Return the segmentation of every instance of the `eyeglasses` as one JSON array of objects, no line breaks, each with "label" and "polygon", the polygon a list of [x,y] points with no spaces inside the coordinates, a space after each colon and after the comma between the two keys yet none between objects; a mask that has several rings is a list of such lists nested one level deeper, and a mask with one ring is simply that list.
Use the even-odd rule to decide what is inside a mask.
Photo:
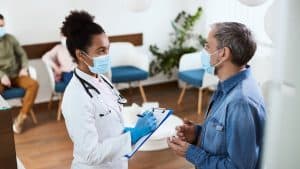
[{"label": "eyeglasses", "polygon": [[[205,43],[204,45],[204,49],[208,51],[209,47],[208,43]],[[217,47],[216,51],[220,49],[225,48],[225,47]],[[228,48],[231,50],[231,48],[230,47],[226,47]]]},{"label": "eyeglasses", "polygon": [[208,47],[208,43],[205,43],[204,45],[204,49],[208,50],[209,46]]}]

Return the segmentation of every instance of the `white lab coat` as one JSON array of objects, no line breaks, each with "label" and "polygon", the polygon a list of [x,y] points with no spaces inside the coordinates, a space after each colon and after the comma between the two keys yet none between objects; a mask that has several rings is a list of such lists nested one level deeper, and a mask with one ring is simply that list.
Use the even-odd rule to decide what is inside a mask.
[{"label": "white lab coat", "polygon": [[[74,144],[73,159],[71,169],[128,169],[128,160],[123,156],[131,151],[131,141],[130,132],[123,133],[124,126],[120,109],[116,108],[110,108],[104,103],[106,98],[101,98],[101,88],[100,91],[100,96],[92,90],[88,90],[93,94],[93,99],[88,95],[77,77],[74,74],[64,93],[62,105],[62,112],[65,119],[66,126],[70,137]],[[86,74],[78,69],[76,69],[77,74],[83,79],[92,84],[95,78]],[[101,117],[100,114],[106,114],[105,116]],[[108,110],[112,113],[107,114]]]}]

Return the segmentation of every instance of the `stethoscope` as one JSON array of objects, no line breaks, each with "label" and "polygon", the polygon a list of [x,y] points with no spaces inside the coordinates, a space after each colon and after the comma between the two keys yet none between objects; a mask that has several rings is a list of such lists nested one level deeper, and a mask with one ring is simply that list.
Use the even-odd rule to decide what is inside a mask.
[{"label": "stethoscope", "polygon": [[[90,90],[94,90],[99,96],[101,94],[99,90],[91,84],[79,76],[76,72],[76,70],[74,70],[74,73],[77,78],[81,83],[85,90],[88,95],[92,98],[93,96],[90,91]],[[122,96],[114,87],[113,85],[100,75],[101,79],[109,86],[110,86],[110,87],[113,92],[118,98],[118,103],[123,105],[127,103],[127,99]]]}]

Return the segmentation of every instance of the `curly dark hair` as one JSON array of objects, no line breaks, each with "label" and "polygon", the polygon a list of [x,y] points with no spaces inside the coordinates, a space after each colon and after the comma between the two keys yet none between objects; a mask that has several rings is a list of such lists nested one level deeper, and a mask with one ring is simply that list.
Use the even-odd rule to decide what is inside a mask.
[{"label": "curly dark hair", "polygon": [[88,13],[85,11],[78,11],[74,10],[76,11],[71,11],[69,15],[65,17],[65,19],[61,28],[61,33],[67,38],[66,42],[68,50],[73,58],[74,58],[77,63],[76,53],[75,55],[76,48],[77,49],[79,49],[85,52],[87,52],[87,48],[91,45],[91,40],[94,34],[95,35],[105,33],[104,29],[98,24],[94,22],[94,16],[92,16]]}]

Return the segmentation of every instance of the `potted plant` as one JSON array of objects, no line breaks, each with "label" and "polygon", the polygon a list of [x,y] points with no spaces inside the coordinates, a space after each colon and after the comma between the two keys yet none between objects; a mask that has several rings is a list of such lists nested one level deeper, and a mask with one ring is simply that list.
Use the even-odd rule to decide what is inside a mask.
[{"label": "potted plant", "polygon": [[[151,53],[156,57],[150,64],[150,75],[155,75],[161,73],[161,72],[166,75],[170,78],[172,76],[174,68],[178,68],[180,59],[183,54],[188,53],[194,52],[203,46],[206,41],[201,34],[193,32],[193,29],[195,24],[200,18],[202,14],[202,9],[200,6],[193,15],[188,14],[184,11],[180,12],[175,19],[171,23],[174,32],[170,34],[171,38],[171,42],[167,50],[162,51],[155,45],[150,45],[149,49]],[[188,43],[192,41],[196,41],[198,43],[194,44]]]}]

